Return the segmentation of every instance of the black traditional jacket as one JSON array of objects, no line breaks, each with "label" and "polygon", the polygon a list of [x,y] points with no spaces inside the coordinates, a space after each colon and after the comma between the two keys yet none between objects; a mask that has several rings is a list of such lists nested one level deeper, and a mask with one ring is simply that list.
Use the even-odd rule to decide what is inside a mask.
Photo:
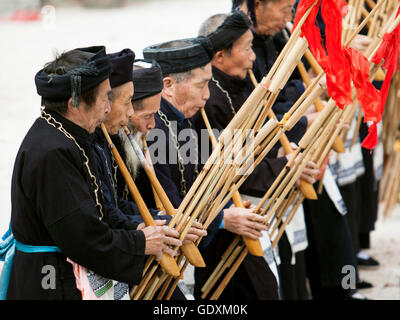
[{"label": "black traditional jacket", "polygon": [[[39,117],[27,133],[21,145],[16,158],[12,179],[11,199],[12,203],[11,228],[16,240],[26,245],[41,246],[58,246],[62,252],[42,253],[24,253],[16,250],[11,273],[7,296],[8,299],[80,299],[81,295],[76,286],[71,264],[66,261],[67,257],[73,261],[107,278],[127,283],[134,284],[141,280],[144,263],[145,237],[142,231],[119,229],[114,229],[100,219],[102,215],[95,199],[94,192],[95,185],[89,174],[84,162],[86,160],[75,143],[64,134]],[[91,151],[93,137],[87,131],[54,112],[48,112],[76,141],[86,154],[93,175],[95,174],[94,161]],[[43,269],[47,266],[55,267],[56,283],[55,289],[43,288],[42,281],[44,276]],[[104,205],[99,191],[99,202],[104,213]]]}]

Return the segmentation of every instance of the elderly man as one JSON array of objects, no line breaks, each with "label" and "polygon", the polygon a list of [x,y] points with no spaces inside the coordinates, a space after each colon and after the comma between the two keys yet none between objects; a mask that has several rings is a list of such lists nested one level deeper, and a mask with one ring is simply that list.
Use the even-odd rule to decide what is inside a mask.
[{"label": "elderly man", "polygon": [[152,239],[153,229],[162,227],[151,227],[138,230],[113,229],[103,220],[105,213],[98,180],[95,175],[94,162],[91,152],[92,134],[97,126],[102,122],[110,111],[111,91],[109,77],[112,69],[109,57],[105,57],[105,47],[92,47],[73,50],[63,54],[48,64],[36,74],[35,81],[38,93],[42,98],[43,109],[41,115],[34,123],[21,144],[15,163],[12,181],[12,203],[11,226],[12,234],[15,238],[15,253],[13,257],[7,292],[7,299],[80,299],[81,295],[76,286],[71,263],[66,262],[67,257],[79,264],[105,277],[128,283],[137,283],[141,280],[145,254],[157,254],[161,251],[159,239]]},{"label": "elderly man", "polygon": [[[343,216],[349,208],[343,208],[344,202],[335,182],[328,184],[324,178],[324,191],[318,196],[318,200],[305,200],[304,205],[308,239],[308,247],[306,251],[306,257],[307,273],[312,291],[313,298],[318,299],[352,299],[352,292],[341,287],[342,276],[341,271],[344,265],[352,265],[356,267],[355,260],[350,253],[353,249],[354,244],[352,240],[348,222]],[[246,0],[248,12],[252,19],[254,32],[253,48],[257,57],[254,68],[255,76],[259,79],[269,71],[286,42],[284,35],[285,24],[293,19],[293,8],[296,1],[292,0]],[[278,103],[272,107],[278,114],[286,112],[297,99],[303,90],[299,77],[293,76],[287,84],[281,94]],[[317,113],[313,112],[303,118],[303,130],[312,122]],[[288,252],[287,241],[280,241],[280,253]],[[303,135],[299,130],[297,135],[290,137],[292,141],[296,141]],[[286,268],[285,277],[291,277],[290,269]],[[324,209],[325,214],[323,218],[318,214]],[[336,197],[332,196],[333,192],[340,194]],[[328,177],[329,173],[324,175]]]},{"label": "elderly man", "polygon": [[[245,14],[240,11],[235,11],[231,15],[219,14],[210,17],[201,26],[199,34],[209,37],[215,52],[212,61],[212,67],[213,77],[209,84],[210,98],[206,103],[205,110],[212,128],[221,131],[225,128],[243,104],[247,98],[246,86],[247,82],[247,71],[252,68],[255,57],[252,47],[253,36],[250,29],[251,23]],[[250,197],[252,201],[257,201],[257,197],[263,196],[287,162],[287,157],[276,158],[268,155],[247,179],[241,188],[241,193]],[[261,270],[269,269],[264,260],[256,257],[250,257],[243,262],[244,268],[240,271],[246,274],[254,283],[255,287],[266,288],[272,285],[262,283],[252,275],[256,273],[254,266]],[[314,164],[310,163],[310,167],[305,169],[303,178],[313,182],[312,175],[316,173]],[[202,118],[198,114],[195,125],[199,128],[206,127]],[[276,268],[275,262],[271,258],[268,262],[272,271]],[[269,244],[266,256],[273,256],[272,250]],[[261,298],[269,298],[271,296],[261,296]],[[269,240],[263,240],[268,244]],[[265,275],[263,279],[268,279]],[[259,289],[259,293],[264,291]]]},{"label": "elderly man", "polygon": [[[178,206],[194,181],[197,174],[201,169],[200,156],[197,152],[190,161],[184,162],[182,147],[187,144],[191,144],[191,150],[199,151],[199,144],[192,126],[191,119],[205,104],[209,96],[208,84],[212,76],[209,54],[202,45],[203,38],[180,40],[153,46],[146,48],[143,53],[145,58],[151,58],[157,60],[162,69],[164,77],[164,86],[162,92],[161,108],[156,116],[156,129],[162,130],[167,137],[167,149],[166,154],[178,154],[178,164],[160,163],[154,164],[157,175],[171,199]],[[207,266],[207,270],[212,267],[207,253],[208,249],[214,252],[208,244],[214,236],[218,236],[224,229],[236,234],[245,235],[255,239],[261,237],[261,231],[266,230],[263,217],[252,214],[250,209],[231,207],[223,210],[208,228],[208,235],[201,244],[201,250]],[[180,133],[192,136],[188,140],[172,143],[176,137],[180,137]],[[196,282],[207,280],[197,278],[197,273],[203,268],[195,268]],[[243,282],[243,288],[249,286],[249,283]],[[151,142],[151,131],[147,139]],[[228,295],[232,292],[227,288]],[[218,258],[214,257],[214,262]],[[150,149],[156,144],[155,142]]]}]

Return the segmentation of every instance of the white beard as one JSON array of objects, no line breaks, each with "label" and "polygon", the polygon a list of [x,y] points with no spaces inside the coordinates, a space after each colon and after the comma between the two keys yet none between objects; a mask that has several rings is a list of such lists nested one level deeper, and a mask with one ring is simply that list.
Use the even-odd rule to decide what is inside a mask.
[{"label": "white beard", "polygon": [[[119,136],[121,140],[121,144],[123,149],[125,153],[125,163],[132,176],[133,179],[137,178],[141,164],[133,148],[129,139],[125,133],[126,132],[119,132]],[[142,134],[141,132],[137,132],[133,134],[134,141],[135,140],[136,141],[142,150],[143,150]],[[129,128],[132,131],[133,128],[130,125]]]}]

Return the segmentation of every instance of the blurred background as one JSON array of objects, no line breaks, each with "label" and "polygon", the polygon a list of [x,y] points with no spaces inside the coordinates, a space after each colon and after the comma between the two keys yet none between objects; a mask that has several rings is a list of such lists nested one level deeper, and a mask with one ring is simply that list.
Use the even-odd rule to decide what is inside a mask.
[{"label": "blurred background", "polygon": [[0,230],[1,236],[8,228],[11,206],[10,195],[11,179],[14,160],[20,144],[30,126],[39,115],[41,98],[37,95],[34,83],[34,76],[46,62],[53,60],[55,52],[61,52],[75,48],[96,45],[105,45],[108,52],[115,52],[127,48],[132,49],[138,58],[142,58],[142,49],[150,45],[169,40],[196,36],[200,25],[206,18],[215,13],[229,12],[231,8],[231,0],[145,0],[24,0],[0,0],[0,104],[1,108],[0,125]]}]

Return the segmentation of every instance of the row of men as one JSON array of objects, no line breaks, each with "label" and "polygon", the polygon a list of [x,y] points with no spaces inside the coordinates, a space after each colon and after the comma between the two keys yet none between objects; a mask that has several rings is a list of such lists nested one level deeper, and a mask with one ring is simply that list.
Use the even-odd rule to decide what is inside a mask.
[{"label": "row of men", "polygon": [[[291,20],[294,1],[277,1],[256,1],[249,9],[253,22],[242,11],[212,16],[202,26],[197,38],[179,40],[148,47],[143,52],[144,60],[134,60],[135,55],[129,48],[106,56],[104,47],[81,48],[65,53],[39,71],[35,78],[38,93],[42,98],[42,115],[34,124],[23,141],[15,163],[12,185],[11,237],[15,237],[15,255],[10,266],[7,299],[29,298],[38,299],[107,298],[128,299],[129,286],[140,283],[146,255],[176,254],[170,247],[182,245],[178,233],[164,224],[171,218],[156,209],[151,210],[158,226],[145,227],[140,217],[140,211],[130,197],[99,125],[103,123],[126,162],[148,207],[157,208],[149,181],[143,171],[126,135],[121,132],[122,127],[129,126],[139,142],[141,135],[145,135],[152,153],[156,175],[176,209],[201,170],[202,158],[206,158],[210,151],[200,146],[196,137],[205,126],[199,110],[204,108],[214,129],[223,130],[253,90],[246,74],[252,67],[259,82],[268,71],[281,48],[277,47],[275,33],[284,29],[285,23]],[[287,231],[279,244],[280,265],[277,271],[274,255],[266,253],[263,257],[248,256],[220,297],[231,299],[306,299],[308,295],[305,284],[306,268],[314,298],[330,296],[345,297],[354,292],[341,288],[341,268],[345,265],[356,265],[348,223],[337,203],[330,200],[328,192],[324,192],[318,201],[305,203],[306,215],[298,214],[299,222]],[[241,189],[247,208],[239,208],[229,204],[205,231],[201,224],[195,222],[183,242],[201,239],[200,248],[207,268],[195,268],[195,298],[201,297],[200,289],[217,264],[223,252],[236,234],[258,239],[266,229],[264,218],[253,214],[252,207],[268,189],[289,159],[277,148],[250,175]],[[301,81],[293,75],[273,108],[279,119],[290,108],[304,90]],[[291,141],[297,143],[318,113],[311,109],[288,134]],[[56,267],[56,284],[52,290],[43,287],[43,265]],[[318,173],[314,163],[309,163],[301,177],[313,184]],[[184,161],[185,150],[195,150],[195,161]],[[175,156],[177,161],[154,161],[161,154]],[[185,132],[189,132],[188,139],[178,139]],[[177,289],[174,298],[184,298]],[[306,246],[310,257],[305,264]],[[162,141],[160,133],[167,139]]]}]

